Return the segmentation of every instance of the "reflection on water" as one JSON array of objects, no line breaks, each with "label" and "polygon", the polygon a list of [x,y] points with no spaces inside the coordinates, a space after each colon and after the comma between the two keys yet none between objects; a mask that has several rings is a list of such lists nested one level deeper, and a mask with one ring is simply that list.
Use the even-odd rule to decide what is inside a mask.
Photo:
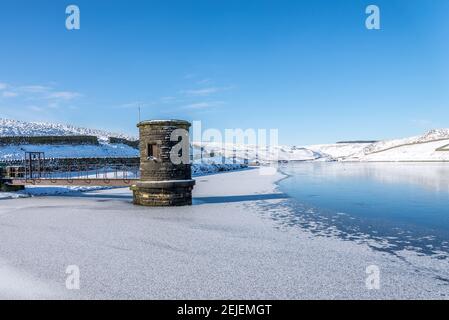
[{"label": "reflection on water", "polygon": [[280,182],[280,189],[296,200],[293,205],[297,222],[316,229],[338,230],[339,234],[347,238],[362,238],[368,236],[377,240],[388,241],[387,247],[393,251],[411,247],[424,253],[449,252],[449,163],[352,163],[304,163],[288,164],[280,169],[291,177]]}]

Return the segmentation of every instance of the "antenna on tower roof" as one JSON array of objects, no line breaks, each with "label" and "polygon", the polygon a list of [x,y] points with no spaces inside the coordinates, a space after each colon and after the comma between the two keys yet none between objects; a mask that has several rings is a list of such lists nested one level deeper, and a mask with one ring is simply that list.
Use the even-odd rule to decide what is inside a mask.
[{"label": "antenna on tower roof", "polygon": [[140,124],[141,120],[141,104],[139,104],[138,107],[138,121]]}]

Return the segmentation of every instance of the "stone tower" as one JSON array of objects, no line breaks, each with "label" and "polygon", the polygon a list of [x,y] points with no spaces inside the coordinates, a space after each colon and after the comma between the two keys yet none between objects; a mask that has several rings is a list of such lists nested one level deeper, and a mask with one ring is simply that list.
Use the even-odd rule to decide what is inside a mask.
[{"label": "stone tower", "polygon": [[133,194],[133,201],[135,205],[152,206],[180,206],[192,204],[192,190],[195,182],[191,177],[191,168],[189,152],[189,136],[188,132],[191,125],[189,122],[181,120],[151,120],[147,121],[143,121],[138,124],[140,140],[140,181],[131,187]]}]

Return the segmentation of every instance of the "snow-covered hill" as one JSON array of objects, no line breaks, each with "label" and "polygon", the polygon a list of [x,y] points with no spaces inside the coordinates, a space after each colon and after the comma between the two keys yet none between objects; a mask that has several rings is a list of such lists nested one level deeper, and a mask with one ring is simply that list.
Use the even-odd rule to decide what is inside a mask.
[{"label": "snow-covered hill", "polygon": [[346,161],[380,161],[384,162],[405,161],[449,161],[449,137],[448,139],[407,145],[403,145],[372,153],[362,153],[343,159]]},{"label": "snow-covered hill", "polygon": [[310,161],[319,159],[324,157],[323,155],[310,149],[300,147],[278,146],[270,148],[265,146],[263,147],[251,145],[229,144],[207,143],[193,142],[194,154],[200,153],[200,148],[203,148],[203,158],[206,158],[212,154],[215,158],[224,156],[229,159],[234,158],[234,154],[238,162],[246,158],[251,162],[256,162],[264,163],[278,160],[281,161]]},{"label": "snow-covered hill", "polygon": [[[192,142],[197,159],[200,148],[204,148],[203,158],[207,162],[220,163],[223,156],[229,159],[235,156],[238,163],[247,158],[250,162],[268,163],[274,161],[449,161],[449,129],[439,129],[430,131],[422,135],[400,139],[388,140],[371,143],[343,143],[312,145],[300,147],[282,146],[276,146],[272,148],[260,147],[249,145],[240,145]],[[131,157],[138,156],[138,150],[122,144],[108,144],[108,137],[117,137],[132,140],[137,138],[122,134],[93,129],[80,128],[75,126],[48,123],[28,122],[0,119],[0,136],[90,135],[97,136],[100,142],[100,146],[66,146],[28,145],[0,146],[0,159],[15,159],[22,158],[25,151],[42,151],[49,157]],[[213,158],[209,162],[206,158],[212,154]]]},{"label": "snow-covered hill", "polygon": [[108,143],[108,137],[124,138],[130,140],[135,140],[136,138],[124,134],[107,132],[102,130],[82,128],[70,125],[48,123],[28,122],[5,119],[0,119],[0,136],[61,136],[84,135],[97,136],[100,143],[99,145],[32,145],[32,144],[0,146],[0,160],[12,160],[23,159],[25,151],[35,151],[44,152],[47,158],[97,157],[134,157],[138,156],[138,150],[124,144],[112,144]]},{"label": "snow-covered hill", "polygon": [[449,161],[449,129],[440,129],[436,130],[432,130],[422,135],[408,138],[382,141],[374,143],[369,145],[359,152],[345,158],[346,161]]},{"label": "snow-covered hill", "polygon": [[449,129],[436,129],[428,132],[422,135],[418,136],[409,137],[409,138],[389,140],[381,141],[371,144],[365,148],[364,147],[363,154],[370,154],[384,151],[392,148],[396,148],[402,146],[408,146],[416,144],[436,141],[441,140],[449,139]]},{"label": "snow-covered hill", "polygon": [[[277,146],[267,152],[264,148],[257,150],[256,146],[237,145],[223,145],[203,143],[202,145],[206,152],[212,152],[220,155],[224,153],[231,157],[235,152],[237,159],[243,159],[248,158],[250,162],[257,160],[262,163],[279,160],[282,161],[384,161],[388,162],[401,161],[449,161],[449,129],[440,129],[436,130],[432,130],[422,135],[401,139],[388,140],[371,143],[344,143],[311,145],[300,147]],[[199,148],[202,144],[194,143],[195,148]]]},{"label": "snow-covered hill", "polygon": [[130,140],[136,140],[136,137],[129,136],[124,134],[107,132],[102,130],[83,128],[70,125],[58,124],[39,122],[27,122],[0,118],[0,136],[57,136],[80,135],[84,135],[97,136],[101,140],[106,140],[110,137],[124,138]]},{"label": "snow-covered hill", "polygon": [[311,145],[304,147],[311,150],[317,153],[323,155],[321,156],[329,159],[336,160],[340,160],[353,155],[361,152],[362,150],[370,145],[369,143],[338,143],[334,144],[329,144]]}]

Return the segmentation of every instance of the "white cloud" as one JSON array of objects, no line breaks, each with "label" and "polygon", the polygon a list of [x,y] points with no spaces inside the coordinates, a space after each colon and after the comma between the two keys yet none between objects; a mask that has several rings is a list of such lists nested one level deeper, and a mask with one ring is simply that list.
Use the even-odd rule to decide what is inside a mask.
[{"label": "white cloud", "polygon": [[229,90],[233,87],[205,87],[207,88],[194,89],[186,90],[182,90],[181,93],[182,94],[189,96],[208,96],[217,93]]},{"label": "white cloud", "polygon": [[231,89],[231,87],[210,87],[206,88],[196,89],[186,90],[182,90],[181,93],[186,95],[189,96],[207,96],[216,93],[224,91]]},{"label": "white cloud", "polygon": [[59,104],[56,102],[52,102],[48,104],[47,107],[51,109],[55,109],[59,108]]},{"label": "white cloud", "polygon": [[204,85],[211,84],[212,82],[212,80],[208,78],[207,78],[197,81],[197,84]]},{"label": "white cloud", "polygon": [[219,91],[219,88],[211,87],[210,88],[206,88],[189,90],[185,90],[180,93],[182,93],[191,96],[206,96],[215,93]]},{"label": "white cloud", "polygon": [[27,86],[22,86],[18,88],[18,90],[29,93],[44,93],[52,90],[52,88],[47,86],[37,85],[31,85]]},{"label": "white cloud", "polygon": [[64,91],[60,91],[58,92],[54,92],[50,93],[47,97],[49,99],[55,99],[68,100],[72,100],[81,96],[80,94],[76,92]]},{"label": "white cloud", "polygon": [[133,101],[135,102],[126,103],[119,106],[119,108],[132,108],[145,107],[149,105],[148,103],[145,103],[141,101]]},{"label": "white cloud", "polygon": [[3,97],[8,98],[16,97],[19,95],[15,92],[9,91],[4,91],[2,94]]},{"label": "white cloud", "polygon": [[160,98],[160,101],[164,103],[169,103],[177,100],[176,97],[171,96],[168,96]]},{"label": "white cloud", "polygon": [[6,83],[0,83],[0,90],[5,90],[8,86]]},{"label": "white cloud", "polygon": [[44,108],[33,105],[32,106],[28,106],[27,108],[32,111],[37,112],[43,112],[44,110]]},{"label": "white cloud", "polygon": [[4,83],[0,83],[0,88],[5,88],[0,91],[0,99],[12,98],[16,98],[7,102],[12,103],[13,101],[16,105],[25,106],[23,110],[34,111],[38,112],[51,111],[62,108],[69,108],[69,104],[77,98],[84,96],[78,92],[58,90],[53,87],[53,85],[12,85]]},{"label": "white cloud", "polygon": [[176,103],[178,104],[183,102],[185,100],[181,99],[180,99],[175,96],[165,96],[152,101],[146,101],[148,102],[140,101],[134,101],[120,105],[119,104],[118,108],[137,108],[140,106],[141,108],[155,106],[159,106],[163,104],[166,105],[172,105]]},{"label": "white cloud", "polygon": [[201,102],[189,104],[182,107],[184,109],[188,109],[195,110],[206,109],[219,106],[224,104],[224,102],[220,101],[214,101],[210,102]]}]

